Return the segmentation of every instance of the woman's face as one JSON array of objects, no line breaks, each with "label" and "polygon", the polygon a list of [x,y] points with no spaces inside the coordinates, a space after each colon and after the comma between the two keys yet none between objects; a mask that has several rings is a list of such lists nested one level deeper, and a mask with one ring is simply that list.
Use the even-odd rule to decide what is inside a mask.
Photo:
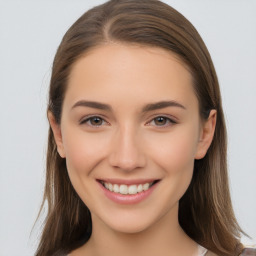
[{"label": "woman's face", "polygon": [[174,55],[160,48],[155,48],[117,44],[107,44],[93,49],[75,63],[71,72],[63,105],[62,117],[60,127],[51,122],[60,155],[65,158],[70,179],[79,196],[91,211],[93,223],[98,223],[114,230],[131,233],[142,231],[166,217],[171,218],[177,218],[178,202],[190,184],[193,172],[194,159],[203,157],[209,145],[205,142],[204,127],[199,116],[199,105],[192,86],[192,78],[188,70]]}]

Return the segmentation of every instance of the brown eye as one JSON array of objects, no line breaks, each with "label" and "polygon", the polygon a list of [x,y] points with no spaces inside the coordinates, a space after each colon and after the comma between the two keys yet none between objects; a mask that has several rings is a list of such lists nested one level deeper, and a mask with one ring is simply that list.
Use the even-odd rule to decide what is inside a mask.
[{"label": "brown eye", "polygon": [[177,122],[168,117],[164,116],[158,116],[156,117],[149,122],[148,125],[150,125],[158,127],[166,127],[176,124]]},{"label": "brown eye", "polygon": [[154,119],[155,125],[160,126],[161,126],[165,125],[168,121],[169,120],[165,117],[159,116],[161,117],[158,117]]},{"label": "brown eye", "polygon": [[100,117],[93,117],[89,119],[91,120],[90,121],[91,125],[95,126],[99,126],[102,125],[103,121]]},{"label": "brown eye", "polygon": [[104,125],[105,123],[105,122],[101,117],[95,116],[91,116],[93,117],[90,117],[82,121],[80,124],[86,124],[90,126],[98,127]]}]

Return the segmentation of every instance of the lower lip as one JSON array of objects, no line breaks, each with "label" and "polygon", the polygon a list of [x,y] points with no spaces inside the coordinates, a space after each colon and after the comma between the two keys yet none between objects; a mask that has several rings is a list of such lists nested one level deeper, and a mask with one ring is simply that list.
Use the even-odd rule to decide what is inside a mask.
[{"label": "lower lip", "polygon": [[116,203],[121,204],[125,204],[127,205],[132,204],[136,204],[144,200],[150,196],[150,195],[154,190],[158,184],[160,182],[157,182],[147,190],[136,194],[131,195],[129,194],[125,195],[118,193],[112,192],[107,189],[100,183],[99,184],[101,188],[106,196],[108,198]]}]

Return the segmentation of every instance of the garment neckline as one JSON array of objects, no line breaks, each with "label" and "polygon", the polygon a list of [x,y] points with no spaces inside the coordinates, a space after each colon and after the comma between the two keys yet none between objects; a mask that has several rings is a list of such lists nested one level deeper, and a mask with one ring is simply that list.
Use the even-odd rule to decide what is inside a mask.
[{"label": "garment neckline", "polygon": [[[205,256],[208,251],[207,249],[198,244],[198,252],[196,256]],[[71,254],[66,255],[69,256],[71,256]]]},{"label": "garment neckline", "polygon": [[208,250],[200,245],[198,245],[198,256],[204,256],[208,251]]}]

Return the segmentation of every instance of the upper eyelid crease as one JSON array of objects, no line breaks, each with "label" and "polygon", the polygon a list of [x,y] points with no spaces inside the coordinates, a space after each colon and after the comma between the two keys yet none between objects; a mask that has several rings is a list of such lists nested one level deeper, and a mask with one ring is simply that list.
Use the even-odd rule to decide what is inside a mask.
[{"label": "upper eyelid crease", "polygon": [[90,119],[93,118],[97,117],[101,119],[106,122],[108,122],[104,119],[106,119],[106,117],[98,114],[88,114],[90,115],[83,116],[83,117],[79,119],[79,122],[85,121]]},{"label": "upper eyelid crease", "polygon": [[154,114],[149,117],[148,119],[152,121],[154,119],[159,117],[163,117],[168,119],[173,122],[178,123],[180,121],[178,117],[170,114],[168,113],[160,112],[155,114]]},{"label": "upper eyelid crease", "polygon": [[[101,119],[103,123],[109,125],[109,123],[103,118],[99,116],[93,115],[91,116],[89,116],[84,118],[79,121],[79,124],[82,125],[88,123],[91,119],[96,117]],[[97,125],[87,124],[88,126],[95,127],[99,127],[103,125],[101,124],[102,125]]]},{"label": "upper eyelid crease", "polygon": [[[146,123],[152,122],[155,119],[161,117],[165,118],[174,123],[177,123],[178,122],[177,118],[174,117],[169,115],[163,114],[157,114],[153,116],[149,119],[151,120]],[[79,121],[79,123],[82,123],[87,121],[91,119],[92,118],[93,118],[97,117],[101,119],[105,122],[108,123],[108,122],[104,116],[92,114],[93,115],[89,115],[82,117]]]},{"label": "upper eyelid crease", "polygon": [[[147,123],[146,125],[149,125],[151,122],[160,117],[162,117],[166,119],[167,119],[168,122],[172,124],[177,124],[177,121],[169,117],[162,115],[158,115],[160,116],[157,116],[152,119],[148,122]],[[165,126],[167,125],[163,125],[163,127]],[[161,125],[158,126],[161,127]],[[157,126],[159,125],[154,125]]]},{"label": "upper eyelid crease", "polygon": [[[108,124],[106,125],[110,125],[105,119],[100,116],[94,115],[90,116],[85,117],[79,121],[79,125],[80,123],[81,125],[86,123],[91,120],[91,119],[96,117],[101,119],[103,123]],[[151,120],[147,122],[146,125],[147,126],[156,119],[160,117],[162,117],[166,119],[167,121],[168,122],[172,124],[177,124],[177,121],[172,118],[169,117],[164,115],[159,115],[155,116],[156,117],[149,119]],[[103,124],[99,125],[88,125],[94,127],[99,127],[103,125]],[[163,127],[168,126],[170,125],[163,125]],[[157,126],[161,127],[161,125],[154,125]]]},{"label": "upper eyelid crease", "polygon": [[107,122],[104,117],[97,115],[90,115],[86,116],[82,118],[81,118],[79,122],[84,122],[94,118],[98,118],[107,123]]}]

